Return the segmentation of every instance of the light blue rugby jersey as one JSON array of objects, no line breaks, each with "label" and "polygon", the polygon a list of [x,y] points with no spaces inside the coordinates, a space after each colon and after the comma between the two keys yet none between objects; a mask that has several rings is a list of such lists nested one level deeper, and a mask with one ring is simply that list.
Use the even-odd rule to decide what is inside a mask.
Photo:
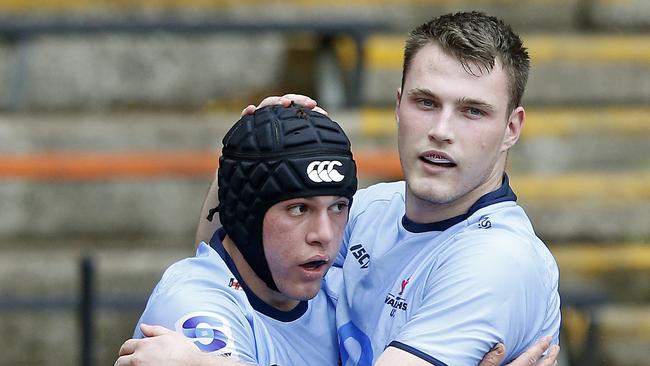
[{"label": "light blue rugby jersey", "polygon": [[338,365],[339,356],[335,328],[333,301],[323,288],[311,301],[304,301],[291,311],[285,312],[275,309],[263,302],[248,289],[223,246],[221,242],[225,236],[223,229],[219,229],[212,238],[210,246],[204,243],[200,243],[195,257],[184,259],[172,265],[166,270],[151,296],[134,332],[134,338],[143,338],[138,325],[142,323],[162,325],[183,334],[192,341],[203,351],[228,356],[232,359],[254,364],[287,366],[292,365]]},{"label": "light blue rugby jersey", "polygon": [[558,344],[560,321],[560,300],[558,290],[558,270],[554,259],[544,244],[536,236],[529,220],[518,204],[505,176],[501,188],[484,196],[473,205],[468,214],[431,224],[416,224],[405,217],[405,182],[377,184],[355,194],[343,245],[336,264],[343,267],[343,278],[337,275],[328,280],[328,286],[336,285],[339,292],[336,318],[343,365],[371,365],[389,345],[411,353],[435,365],[477,365],[485,353],[498,342],[504,342],[507,350],[505,363],[509,362],[543,336],[552,335]]}]

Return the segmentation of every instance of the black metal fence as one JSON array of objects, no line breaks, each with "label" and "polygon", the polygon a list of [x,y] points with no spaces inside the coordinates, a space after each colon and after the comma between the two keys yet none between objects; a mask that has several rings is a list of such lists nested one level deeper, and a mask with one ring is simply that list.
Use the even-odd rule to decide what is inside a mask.
[{"label": "black metal fence", "polygon": [[127,310],[134,311],[145,308],[146,297],[137,296],[103,297],[98,294],[96,283],[96,265],[92,257],[87,256],[80,259],[79,264],[79,290],[77,296],[46,297],[33,296],[7,297],[0,298],[0,312],[29,312],[53,310],[66,310],[78,313],[79,345],[79,354],[80,366],[96,366],[95,347],[97,337],[96,314],[98,310]]}]

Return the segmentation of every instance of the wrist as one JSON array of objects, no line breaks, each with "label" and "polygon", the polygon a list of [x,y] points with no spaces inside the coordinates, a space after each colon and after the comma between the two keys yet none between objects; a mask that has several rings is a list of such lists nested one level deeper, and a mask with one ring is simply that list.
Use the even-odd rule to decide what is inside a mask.
[{"label": "wrist", "polygon": [[204,352],[199,351],[195,353],[194,361],[190,363],[193,365],[200,366],[214,366],[219,364],[215,361],[217,357],[208,353],[204,353]]}]

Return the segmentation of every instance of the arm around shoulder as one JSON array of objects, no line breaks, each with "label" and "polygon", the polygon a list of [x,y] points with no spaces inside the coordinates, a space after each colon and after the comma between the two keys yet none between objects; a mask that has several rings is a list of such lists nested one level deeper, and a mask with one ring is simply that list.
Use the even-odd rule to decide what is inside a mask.
[{"label": "arm around shoulder", "polygon": [[141,324],[140,329],[147,338],[137,339],[128,339],[121,347],[114,366],[225,366],[250,365],[243,363],[236,362],[226,358],[217,356],[202,352],[192,343],[180,334],[161,326],[153,326]]},{"label": "arm around shoulder", "polygon": [[[552,337],[548,336],[541,339],[510,363],[505,366],[556,366],[560,348],[556,345],[551,345]],[[382,354],[375,364],[375,366],[388,366],[398,364],[401,366],[426,366],[432,364],[418,357],[413,354],[394,347],[388,347]],[[500,366],[505,355],[505,348],[502,344],[498,344],[485,354],[478,366]],[[548,349],[548,354],[544,354]]]},{"label": "arm around shoulder", "polygon": [[[177,262],[168,269],[152,294],[138,323],[161,325],[176,331],[181,337],[193,343],[194,347],[213,357],[222,355],[246,362],[256,362],[255,337],[252,327],[246,315],[247,300],[243,291],[234,289],[228,286],[229,272],[221,266],[216,253],[208,254]],[[203,246],[199,250],[209,248]]]}]

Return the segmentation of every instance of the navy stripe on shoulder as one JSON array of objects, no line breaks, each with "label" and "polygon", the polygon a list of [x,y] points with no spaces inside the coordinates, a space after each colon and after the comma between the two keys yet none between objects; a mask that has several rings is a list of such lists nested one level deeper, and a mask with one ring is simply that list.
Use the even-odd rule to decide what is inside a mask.
[{"label": "navy stripe on shoulder", "polygon": [[449,366],[441,361],[440,361],[433,357],[417,349],[403,343],[397,341],[393,341],[387,346],[397,348],[414,355],[436,366]]}]

